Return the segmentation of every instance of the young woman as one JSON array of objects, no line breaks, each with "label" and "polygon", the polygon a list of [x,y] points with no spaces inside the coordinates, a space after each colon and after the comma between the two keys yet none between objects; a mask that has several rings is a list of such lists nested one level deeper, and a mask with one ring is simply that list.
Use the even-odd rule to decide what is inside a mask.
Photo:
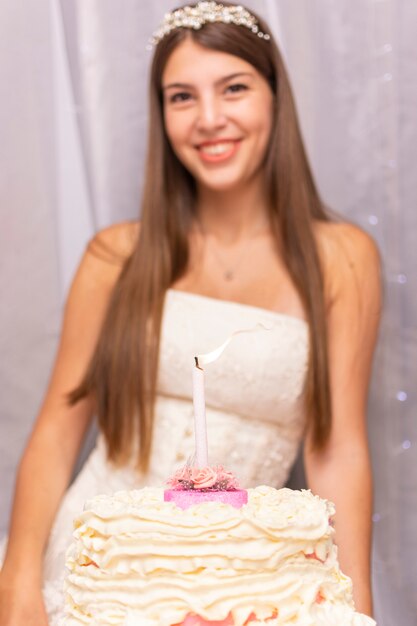
[{"label": "young woman", "polygon": [[[353,578],[357,610],[372,613],[369,578],[371,479],[365,420],[366,398],[380,309],[379,259],[375,245],[365,233],[351,224],[331,220],[319,198],[303,147],[288,79],[279,53],[266,24],[252,14],[228,4],[204,3],[165,19],[165,28],[156,35],[151,80],[149,143],[141,223],[120,224],[100,232],[90,244],[75,277],[66,306],[61,341],[48,391],[19,470],[8,547],[0,579],[0,623],[4,626],[44,626],[62,611],[62,598],[56,590],[61,584],[65,549],[71,538],[71,519],[94,493],[161,483],[193,452],[192,409],[190,373],[194,355],[214,348],[234,330],[264,322],[271,331],[237,339],[207,375],[208,422],[211,460],[225,462],[246,487],[263,482],[282,487],[303,437],[307,479],[312,491],[337,503],[336,531],[342,569]],[[73,485],[67,490],[77,455],[93,415],[97,415],[101,433],[96,447]]]}]

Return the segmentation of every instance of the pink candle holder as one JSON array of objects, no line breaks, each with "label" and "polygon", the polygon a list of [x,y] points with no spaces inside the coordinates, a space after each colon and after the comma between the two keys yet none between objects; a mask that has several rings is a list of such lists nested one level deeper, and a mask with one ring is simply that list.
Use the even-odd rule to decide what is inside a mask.
[{"label": "pink candle holder", "polygon": [[169,502],[174,502],[179,508],[186,509],[191,506],[211,501],[220,502],[231,505],[236,508],[240,508],[248,503],[248,494],[246,490],[241,490],[239,489],[231,491],[212,490],[210,491],[186,490],[169,489],[164,491],[164,501]]}]

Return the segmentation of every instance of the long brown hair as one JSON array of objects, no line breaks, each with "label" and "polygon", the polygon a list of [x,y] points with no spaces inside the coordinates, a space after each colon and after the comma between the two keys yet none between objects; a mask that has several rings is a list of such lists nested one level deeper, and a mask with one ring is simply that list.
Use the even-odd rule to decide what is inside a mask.
[{"label": "long brown hair", "polygon": [[[148,150],[141,218],[141,230],[136,247],[124,266],[113,292],[95,351],[82,382],[69,396],[72,404],[91,393],[95,398],[99,424],[107,442],[109,459],[121,464],[130,457],[134,440],[139,436],[138,468],[145,471],[150,457],[161,323],[166,290],[186,272],[189,256],[189,235],[196,204],[196,187],[194,179],[174,154],[164,128],[161,82],[164,69],[170,54],[187,36],[204,47],[238,56],[252,65],[268,82],[274,95],[273,127],[265,159],[266,185],[269,198],[271,228],[291,278],[302,300],[309,325],[310,353],[305,392],[306,411],[316,447],[321,447],[329,437],[331,417],[323,277],[314,232],[314,220],[329,220],[318,194],[304,149],[288,77],[278,49],[271,35],[270,41],[262,40],[245,27],[231,24],[209,23],[199,30],[178,28],[161,40],[156,48],[151,69]],[[260,30],[269,34],[268,26],[258,17]]]}]

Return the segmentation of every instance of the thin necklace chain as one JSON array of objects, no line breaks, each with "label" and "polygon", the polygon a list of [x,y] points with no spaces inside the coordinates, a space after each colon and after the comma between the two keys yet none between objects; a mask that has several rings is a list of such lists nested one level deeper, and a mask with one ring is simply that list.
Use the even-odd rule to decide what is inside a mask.
[{"label": "thin necklace chain", "polygon": [[236,271],[238,270],[242,263],[246,251],[247,251],[250,241],[242,251],[233,265],[227,267],[223,260],[219,254],[218,250],[215,249],[215,247],[211,246],[211,251],[215,257],[222,270],[224,280],[229,282],[234,280],[236,277]]},{"label": "thin necklace chain", "polygon": [[[257,234],[261,232],[261,228],[257,227],[253,232],[251,236],[234,263],[230,267],[230,264],[226,264],[216,248],[212,246],[210,246],[211,251],[222,271],[224,280],[228,282],[233,281],[236,277],[236,273],[243,261],[247,253]],[[203,225],[200,220],[196,219],[197,226],[206,244],[208,243],[207,233]]]}]

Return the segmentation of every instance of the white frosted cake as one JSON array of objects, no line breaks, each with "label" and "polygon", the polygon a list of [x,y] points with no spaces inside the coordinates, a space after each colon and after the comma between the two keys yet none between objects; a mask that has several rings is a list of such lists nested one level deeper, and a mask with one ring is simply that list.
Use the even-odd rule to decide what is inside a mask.
[{"label": "white frosted cake", "polygon": [[85,510],[75,521],[74,540],[67,557],[66,604],[65,626],[169,626],[176,625],[193,626],[209,624],[224,626],[264,625],[269,626],[374,626],[374,620],[354,612],[351,581],[339,569],[331,519],[334,513],[334,506],[307,491],[278,490],[262,486],[248,490],[248,503],[240,508],[219,502],[196,504],[184,510],[172,502],[164,502],[164,489],[152,488],[97,497],[86,503]]}]

